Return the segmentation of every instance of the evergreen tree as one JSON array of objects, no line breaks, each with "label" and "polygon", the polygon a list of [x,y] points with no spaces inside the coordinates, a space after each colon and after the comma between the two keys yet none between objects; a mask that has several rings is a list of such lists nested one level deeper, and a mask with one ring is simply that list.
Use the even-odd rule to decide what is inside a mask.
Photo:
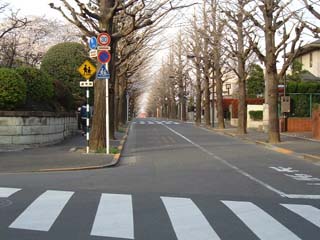
[{"label": "evergreen tree", "polygon": [[249,76],[247,80],[247,96],[250,98],[255,98],[259,96],[263,96],[264,92],[265,85],[264,82],[264,75],[263,70],[260,66],[256,64],[252,64],[250,68]]}]

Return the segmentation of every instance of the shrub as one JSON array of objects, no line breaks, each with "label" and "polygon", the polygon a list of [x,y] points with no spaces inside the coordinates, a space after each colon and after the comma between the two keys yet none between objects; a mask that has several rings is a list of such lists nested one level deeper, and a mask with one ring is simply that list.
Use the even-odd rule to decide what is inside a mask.
[{"label": "shrub", "polygon": [[32,100],[36,102],[51,102],[54,93],[53,82],[51,78],[48,74],[41,70],[29,67],[21,67],[16,69],[17,73],[25,80],[27,89],[27,98],[28,100]]},{"label": "shrub", "polygon": [[47,72],[53,79],[57,79],[63,82],[65,86],[69,88],[72,94],[75,98],[79,98],[79,96],[84,96],[84,91],[79,86],[79,80],[84,79],[77,70],[81,65],[84,61],[88,59],[88,54],[85,48],[85,46],[79,43],[71,42],[64,42],[56,45],[50,48],[44,56],[42,60],[41,69]]},{"label": "shrub", "polygon": [[259,110],[257,111],[249,111],[250,118],[255,121],[259,121],[263,120],[263,111]]},{"label": "shrub", "polygon": [[24,103],[26,99],[26,84],[22,77],[14,70],[12,69],[0,68],[0,109],[7,110],[11,110]]},{"label": "shrub", "polygon": [[[56,105],[56,109],[60,110],[61,111],[69,111],[73,109],[74,107],[74,100],[71,92],[68,87],[65,86],[63,82],[59,80],[56,80],[53,82],[54,86],[54,102],[59,104],[59,106]],[[64,108],[62,109],[61,110],[61,105]]]}]

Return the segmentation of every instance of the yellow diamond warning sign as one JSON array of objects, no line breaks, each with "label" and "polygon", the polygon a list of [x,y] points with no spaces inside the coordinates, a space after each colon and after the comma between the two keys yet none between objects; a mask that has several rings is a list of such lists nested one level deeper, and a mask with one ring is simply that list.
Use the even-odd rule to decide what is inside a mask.
[{"label": "yellow diamond warning sign", "polygon": [[86,79],[89,79],[94,73],[95,75],[96,69],[96,67],[91,63],[87,60],[78,68],[79,73]]}]

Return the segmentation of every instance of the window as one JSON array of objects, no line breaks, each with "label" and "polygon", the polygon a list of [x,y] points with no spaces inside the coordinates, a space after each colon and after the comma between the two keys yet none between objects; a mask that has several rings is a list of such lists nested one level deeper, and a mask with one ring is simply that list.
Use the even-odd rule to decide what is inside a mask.
[{"label": "window", "polygon": [[312,68],[313,62],[313,56],[312,51],[309,55],[309,67]]}]

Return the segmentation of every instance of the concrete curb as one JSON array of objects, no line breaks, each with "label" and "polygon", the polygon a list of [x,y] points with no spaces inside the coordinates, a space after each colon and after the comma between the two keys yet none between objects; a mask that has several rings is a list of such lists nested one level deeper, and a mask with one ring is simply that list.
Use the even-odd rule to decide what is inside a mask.
[{"label": "concrete curb", "polygon": [[[93,170],[101,169],[106,168],[115,167],[119,164],[122,152],[123,152],[124,145],[127,139],[129,132],[129,130],[131,125],[130,123],[126,129],[126,132],[124,136],[122,138],[118,147],[119,153],[113,155],[113,159],[111,163],[103,165],[97,165],[82,167],[61,168],[46,169],[42,169],[33,171],[27,171],[30,172],[41,172],[39,173],[46,172],[55,172],[74,171]],[[76,147],[75,150],[77,149]]]}]

